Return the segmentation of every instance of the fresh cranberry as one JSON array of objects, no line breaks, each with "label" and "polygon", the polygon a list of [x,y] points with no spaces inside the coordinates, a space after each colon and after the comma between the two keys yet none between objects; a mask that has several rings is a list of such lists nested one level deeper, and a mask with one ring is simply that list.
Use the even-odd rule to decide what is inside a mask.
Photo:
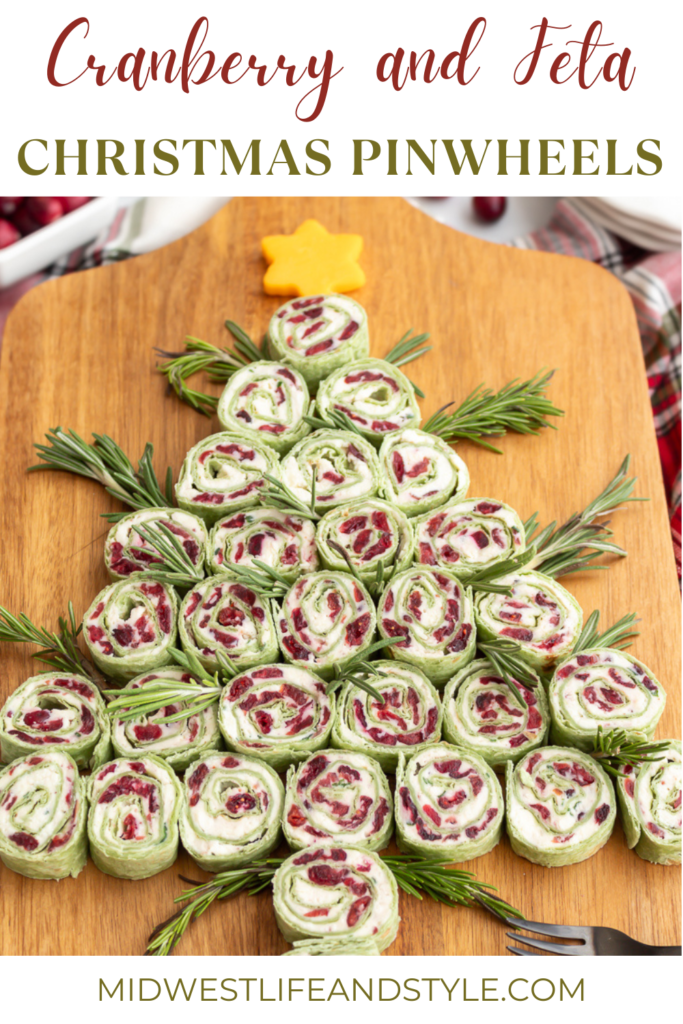
[{"label": "fresh cranberry", "polygon": [[41,226],[45,226],[59,219],[63,216],[63,209],[62,205],[58,199],[51,197],[38,197],[32,196],[25,200],[26,209],[34,220]]},{"label": "fresh cranberry", "polygon": [[21,236],[19,231],[16,226],[9,221],[2,218],[0,218],[0,250],[8,247],[18,241]]},{"label": "fresh cranberry", "polygon": [[475,197],[472,201],[473,208],[478,216],[483,220],[489,222],[493,222],[501,218],[505,211],[507,202],[507,199],[503,197]]},{"label": "fresh cranberry", "polygon": [[56,201],[60,203],[64,214],[71,212],[81,207],[90,202],[91,197],[56,197]]}]

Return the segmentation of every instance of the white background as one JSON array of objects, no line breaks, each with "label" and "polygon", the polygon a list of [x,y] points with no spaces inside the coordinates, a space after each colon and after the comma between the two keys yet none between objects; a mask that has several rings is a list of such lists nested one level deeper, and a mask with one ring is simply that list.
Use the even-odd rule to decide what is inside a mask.
[{"label": "white background", "polygon": [[[116,4],[31,1],[3,4],[2,21],[0,183],[5,194],[187,195],[284,194],[556,195],[680,194],[680,5],[612,2],[481,3],[350,0],[334,7],[315,0],[182,3],[117,0]],[[334,1023],[352,1015],[395,1022],[438,1011],[442,1019],[554,1021],[623,1017],[629,1019],[668,1015],[679,990],[680,962],[654,959],[638,964],[617,958],[387,958],[379,960],[240,958],[106,959],[93,956],[82,960],[7,958],[0,963],[3,1019],[130,1020],[225,1020],[234,1012],[257,1022],[283,1017]],[[477,993],[482,977],[499,978],[501,992],[512,978],[585,979],[585,1001],[507,1002],[463,1004],[461,982],[450,1007],[444,997],[433,1007],[426,1002],[346,1003],[238,1003],[98,1002],[98,978],[140,977],[345,977],[468,977],[468,993]],[[342,73],[333,80],[323,114],[312,124],[299,124],[293,110],[306,89],[277,82],[260,90],[249,78],[229,88],[217,80],[183,94],[179,85],[149,84],[141,94],[118,82],[96,89],[91,73],[65,89],[49,87],[45,75],[46,58],[58,33],[75,17],[87,15],[92,23],[87,41],[74,36],[60,69],[80,70],[90,52],[111,68],[128,49],[183,49],[192,22],[202,13],[211,18],[208,45],[222,61],[233,49],[273,64],[281,52],[297,64],[330,48]],[[17,166],[17,150],[26,139],[47,139],[66,138],[73,153],[79,138],[89,139],[89,169],[96,170],[93,139],[119,138],[132,150],[132,139],[230,138],[242,154],[252,138],[261,138],[265,171],[281,139],[286,138],[303,173],[302,147],[309,139],[328,138],[333,165],[326,177],[289,176],[281,166],[269,177],[219,176],[220,163],[208,156],[205,176],[195,176],[187,150],[178,173],[169,177],[135,175],[128,155],[129,177],[25,177]],[[548,79],[549,58],[542,57],[534,82],[521,88],[512,82],[514,66],[531,49],[536,34],[529,29],[545,14],[557,25],[572,25],[571,31],[552,33],[554,55],[566,39],[581,39],[593,18],[604,20],[604,40],[632,48],[636,76],[628,93],[602,82],[583,92],[575,82],[554,86]],[[496,178],[497,159],[488,162],[476,180],[467,173],[455,178],[443,158],[433,178],[415,160],[410,178],[401,159],[396,177],[387,177],[383,158],[369,165],[364,177],[352,177],[351,139],[415,138],[426,148],[432,138],[472,139],[479,153],[485,139],[509,138],[510,152],[519,152],[519,138],[531,139],[531,175]],[[409,83],[400,94],[377,82],[374,68],[381,54],[402,44],[407,50],[435,49],[439,58],[459,47],[469,23],[480,14],[488,19],[487,31],[471,66],[482,66],[474,82],[464,88],[453,82]],[[564,139],[568,151],[574,138],[599,140],[601,174],[594,176],[537,177],[538,138]],[[632,163],[639,139],[661,139],[662,172],[656,176],[606,177],[604,156],[607,138],[617,138],[620,162]]]},{"label": "white background", "polygon": [[[677,194],[680,188],[681,145],[674,100],[679,94],[680,4],[642,5],[578,0],[567,2],[473,3],[354,0],[330,8],[316,0],[144,4],[137,0],[119,0],[114,4],[33,1],[30,5],[5,3],[3,11],[3,51],[0,80],[3,103],[0,175],[5,193],[185,194],[473,194],[510,194]],[[208,46],[222,63],[233,50],[243,53],[243,68],[251,52],[273,68],[280,53],[299,65],[331,48],[341,73],[332,80],[323,113],[308,125],[297,121],[294,110],[311,83],[287,87],[280,71],[271,84],[259,89],[252,70],[238,85],[225,86],[219,78],[183,93],[180,84],[150,83],[140,93],[117,79],[98,89],[91,71],[64,89],[47,84],[47,57],[60,31],[77,16],[91,19],[87,40],[79,29],[66,44],[57,69],[63,81],[81,72],[90,53],[110,71],[128,50],[183,50],[192,24],[202,13],[209,18]],[[467,28],[477,16],[487,17],[487,30],[467,69],[482,69],[467,87],[454,81],[409,82],[400,93],[375,78],[378,57],[400,45],[419,54],[432,47],[439,58],[460,47]],[[627,93],[601,79],[590,90],[580,90],[576,75],[564,86],[549,82],[549,65],[568,40],[581,40],[596,17],[604,22],[602,41],[615,44],[590,59],[589,78],[593,78],[608,53],[630,46],[635,77]],[[152,174],[151,144],[169,138],[177,140],[230,138],[242,156],[252,138],[262,139],[262,176],[220,175],[221,161],[207,146],[205,176],[195,176],[191,145],[181,155],[181,170],[167,177]],[[413,175],[407,176],[404,139],[413,138],[431,153],[431,139],[472,139],[475,152],[481,155],[487,138],[493,140],[480,176],[454,175],[439,141],[435,177],[413,158]],[[633,164],[640,139],[659,139],[664,166],[658,176],[606,176],[606,139],[618,139],[618,170]],[[385,152],[359,177],[352,176],[352,139],[399,139],[398,175],[388,178]],[[572,28],[549,33],[554,46],[543,54],[533,80],[523,87],[513,83],[514,66],[532,49],[537,33],[531,29],[546,13],[553,24]],[[77,138],[89,139],[88,189],[67,160],[68,176],[52,180],[55,138],[67,139],[67,152],[75,153]],[[17,152],[24,140],[48,139],[51,171],[30,179],[18,169]],[[96,176],[96,138],[121,139],[129,176]],[[538,138],[564,139],[568,166],[564,177],[538,177]],[[517,161],[511,161],[508,178],[497,178],[497,139],[509,139],[509,152],[519,153],[519,138],[530,139],[531,174],[519,177]],[[571,176],[571,139],[598,139],[598,176]],[[327,138],[333,167],[323,178],[305,174],[304,143]],[[301,174],[290,177],[284,164],[267,173],[282,137],[288,140]],[[136,137],[148,142],[147,174],[134,175],[133,147]],[[35,145],[28,150],[36,166],[44,166],[43,149]]]}]

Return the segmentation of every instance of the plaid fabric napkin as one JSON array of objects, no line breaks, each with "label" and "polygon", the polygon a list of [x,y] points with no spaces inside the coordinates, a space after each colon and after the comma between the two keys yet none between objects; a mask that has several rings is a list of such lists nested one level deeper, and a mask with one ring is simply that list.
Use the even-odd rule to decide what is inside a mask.
[{"label": "plaid fabric napkin", "polygon": [[594,223],[581,213],[571,200],[560,200],[547,227],[510,243],[520,248],[534,249],[586,258],[614,273],[629,291],[635,310],[640,333],[661,462],[669,509],[670,524],[679,579],[681,578],[681,253],[652,253],[636,247]]}]

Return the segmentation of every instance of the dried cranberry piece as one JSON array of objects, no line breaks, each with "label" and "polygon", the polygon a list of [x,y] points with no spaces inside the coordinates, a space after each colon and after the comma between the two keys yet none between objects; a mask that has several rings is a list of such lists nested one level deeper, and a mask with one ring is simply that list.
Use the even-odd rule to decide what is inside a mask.
[{"label": "dried cranberry piece", "polygon": [[531,642],[533,639],[533,633],[531,630],[523,628],[507,627],[501,630],[501,635],[522,642]]},{"label": "dried cranberry piece", "polygon": [[370,625],[370,613],[364,613],[347,625],[345,635],[347,643],[351,646],[356,646],[360,645]]},{"label": "dried cranberry piece", "polygon": [[609,815],[610,810],[610,806],[607,804],[603,804],[599,807],[598,807],[595,813],[595,819],[596,823],[600,824],[604,822]]},{"label": "dried cranberry piece", "polygon": [[9,835],[9,840],[29,852],[31,852],[37,848],[39,844],[38,840],[33,836],[25,832],[17,832]]},{"label": "dried cranberry piece", "polygon": [[367,522],[367,516],[357,515],[348,518],[339,528],[340,533],[347,535],[365,529]]},{"label": "dried cranberry piece", "polygon": [[236,794],[228,798],[225,805],[228,813],[236,815],[244,813],[253,809],[256,805],[256,801],[253,795],[245,793],[246,794]]},{"label": "dried cranberry piece", "polygon": [[483,515],[490,515],[500,510],[501,506],[500,504],[481,501],[475,507],[475,511],[476,511]]}]

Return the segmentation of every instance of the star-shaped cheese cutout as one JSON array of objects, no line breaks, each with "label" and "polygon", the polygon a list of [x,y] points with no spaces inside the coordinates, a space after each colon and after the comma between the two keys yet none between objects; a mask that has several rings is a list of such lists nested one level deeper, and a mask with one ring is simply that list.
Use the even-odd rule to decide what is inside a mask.
[{"label": "star-shaped cheese cutout", "polygon": [[275,235],[262,238],[262,252],[269,266],[264,277],[264,290],[268,295],[289,296],[304,296],[321,293],[336,293],[353,291],[365,284],[365,274],[357,262],[363,247],[363,237],[353,234],[330,234],[316,219],[309,219],[302,223],[292,235]]}]

